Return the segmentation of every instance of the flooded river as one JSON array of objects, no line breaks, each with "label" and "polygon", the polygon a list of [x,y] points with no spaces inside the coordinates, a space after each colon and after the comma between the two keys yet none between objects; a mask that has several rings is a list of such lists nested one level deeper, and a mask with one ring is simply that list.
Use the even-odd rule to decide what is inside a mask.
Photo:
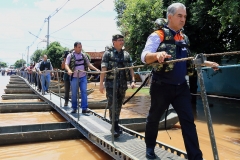
[{"label": "flooded river", "polygon": [[[208,98],[210,106],[210,108],[213,124],[218,151],[219,157],[222,160],[240,160],[240,101],[214,98]],[[195,122],[198,134],[199,139],[200,147],[206,160],[213,160],[213,156],[212,151],[206,120],[202,103],[200,96],[197,99],[197,104],[194,108]],[[140,93],[137,93],[135,97],[125,105],[123,107],[120,118],[144,118],[147,116],[150,105],[150,97],[147,89],[143,89]],[[157,140],[175,147],[185,151],[184,143],[182,138],[181,127],[178,122],[172,129],[168,130],[171,137],[171,141],[165,130],[159,131]],[[105,95],[100,94],[97,90],[89,97],[93,98],[96,97],[104,99]],[[133,92],[130,88],[125,97],[129,97]],[[104,116],[104,110],[94,110],[98,113]],[[95,87],[95,85],[91,85],[91,87]],[[140,133],[144,135],[146,133]],[[107,115],[108,118],[108,112]]]},{"label": "flooded river", "polygon": [[[72,140],[26,144],[6,146],[0,147],[0,159],[22,159],[26,160],[35,159],[43,159],[47,160],[58,159],[68,159],[107,160],[112,158],[110,157],[86,139],[81,139],[79,140]],[[240,101],[226,100],[213,98],[209,98],[209,102],[213,107],[210,108],[212,117],[213,124],[218,150],[219,156],[221,160],[240,160]],[[57,112],[33,112],[31,113],[18,113],[0,114],[0,126],[9,125],[29,124],[51,122],[60,122],[65,121]],[[124,105],[121,114],[121,118],[135,118],[146,117],[150,106],[150,97],[148,93],[148,89],[143,89],[128,103]],[[198,99],[195,113],[196,119],[195,123],[197,128],[201,149],[206,160],[212,160],[213,158],[206,121],[200,97]],[[159,131],[158,140],[181,150],[185,150],[181,132],[181,125],[177,124],[173,128],[168,131],[172,139],[170,140],[165,130]],[[101,94],[98,90],[99,84],[92,83],[87,87],[96,89],[89,97],[89,100],[102,100],[106,99],[105,94]],[[4,93],[3,89],[4,89],[10,78],[0,77],[1,82],[0,87],[0,94]],[[104,116],[104,110],[99,108],[96,112]],[[126,98],[134,92],[130,89],[127,93]],[[109,116],[107,112],[107,119]],[[9,101],[8,99],[3,102]]]}]

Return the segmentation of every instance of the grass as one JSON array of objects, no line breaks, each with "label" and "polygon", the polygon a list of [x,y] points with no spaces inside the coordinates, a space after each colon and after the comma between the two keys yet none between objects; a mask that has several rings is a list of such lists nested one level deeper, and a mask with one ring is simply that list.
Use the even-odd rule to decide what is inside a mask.
[{"label": "grass", "polygon": [[[149,88],[142,88],[137,92],[140,93],[144,94],[149,95]],[[136,88],[132,89],[130,88],[126,91],[129,93],[133,93],[138,89]]]}]

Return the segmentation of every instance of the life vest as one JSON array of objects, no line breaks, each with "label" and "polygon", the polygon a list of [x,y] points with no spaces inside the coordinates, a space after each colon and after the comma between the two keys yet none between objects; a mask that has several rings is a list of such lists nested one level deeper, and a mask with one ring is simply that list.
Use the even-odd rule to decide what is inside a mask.
[{"label": "life vest", "polygon": [[[40,64],[40,71],[49,70],[50,70],[51,64],[51,62],[47,61],[42,61]],[[44,62],[45,62],[45,63],[44,64]]]},{"label": "life vest", "polygon": [[[164,35],[163,39],[158,48],[157,51],[158,52],[164,51],[170,55],[172,60],[176,59],[176,50],[177,46],[182,47],[180,48],[185,48],[187,52],[187,57],[190,57],[191,55],[189,48],[190,45],[188,37],[181,31],[180,32],[180,36],[182,36],[183,40],[179,41],[176,41],[170,30],[170,29],[164,27],[154,32],[155,33],[160,37],[162,37],[162,33],[164,33]],[[161,64],[153,67],[153,71],[155,72],[162,71],[167,72],[172,71],[174,67],[174,63],[169,63],[171,64]],[[187,67],[187,75],[192,76],[194,72],[194,66],[192,62],[191,61],[187,61],[186,63]]]},{"label": "life vest", "polygon": [[[82,53],[82,58],[80,59],[76,59],[76,58],[73,52],[71,53],[69,54],[71,54],[70,65],[69,65],[71,70],[74,72],[76,66],[79,66],[84,65],[84,70],[87,71],[88,71],[87,58],[88,58],[86,54],[84,53]],[[76,65],[76,61],[83,61],[83,63],[77,64]]]},{"label": "life vest", "polygon": [[[117,52],[113,46],[108,46],[107,45],[106,50],[108,57],[108,63],[107,70],[111,70],[115,68],[131,67],[132,65],[132,61],[131,57],[127,51],[123,50],[121,52],[117,53],[114,52]],[[127,82],[131,80],[130,70],[128,69],[124,69],[126,70],[121,70],[120,73],[121,71],[125,72]],[[113,72],[109,72],[106,74],[106,78],[109,79],[114,79],[114,74]]]}]

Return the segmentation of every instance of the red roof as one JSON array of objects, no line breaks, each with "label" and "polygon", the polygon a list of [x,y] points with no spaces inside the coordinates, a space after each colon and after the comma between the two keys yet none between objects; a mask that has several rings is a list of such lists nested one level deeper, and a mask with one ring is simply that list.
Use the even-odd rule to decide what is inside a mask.
[{"label": "red roof", "polygon": [[85,52],[88,53],[90,55],[91,59],[102,59],[102,58],[104,51],[100,52]]}]

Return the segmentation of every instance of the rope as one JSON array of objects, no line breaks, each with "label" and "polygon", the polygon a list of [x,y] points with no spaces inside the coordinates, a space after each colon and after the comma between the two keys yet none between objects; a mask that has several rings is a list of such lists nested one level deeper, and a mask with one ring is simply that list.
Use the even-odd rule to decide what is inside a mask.
[{"label": "rope", "polygon": [[[133,66],[130,67],[118,68],[118,70],[132,69],[136,68],[140,68],[148,66],[157,66],[161,64],[168,64],[180,62],[191,60],[192,60],[196,57],[186,57],[188,58],[184,58],[172,60],[166,61],[162,63],[154,63],[141,65]],[[231,55],[235,55],[240,54],[240,51],[235,51],[231,52],[216,53],[208,54],[202,54],[207,57],[216,56]],[[72,73],[82,72],[90,74],[95,74],[106,73],[113,72],[113,68],[112,70],[104,71],[91,71],[91,72],[83,70],[77,70]],[[40,71],[44,73],[44,72],[48,71],[52,72],[56,72],[69,73],[67,72],[66,71],[57,69],[58,71],[52,70],[48,70]]]}]

